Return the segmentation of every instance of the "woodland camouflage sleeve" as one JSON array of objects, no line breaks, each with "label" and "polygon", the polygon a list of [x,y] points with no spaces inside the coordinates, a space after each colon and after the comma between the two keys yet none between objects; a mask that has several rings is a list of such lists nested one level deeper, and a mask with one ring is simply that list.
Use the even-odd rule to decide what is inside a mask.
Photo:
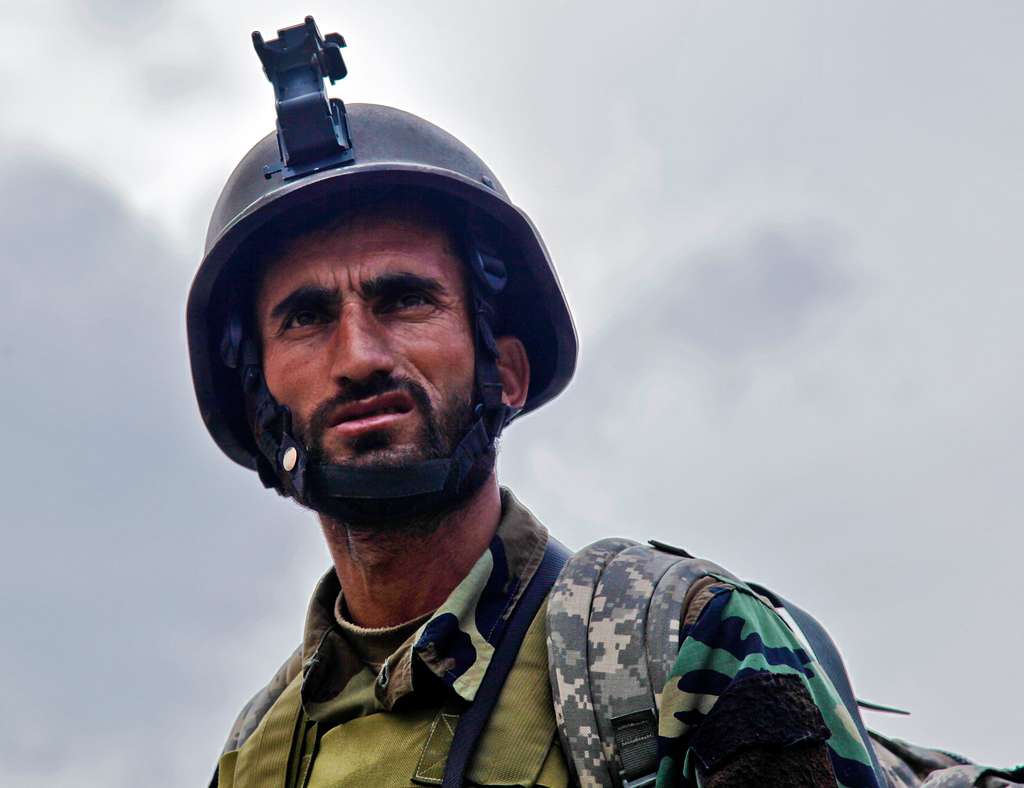
[{"label": "woodland camouflage sleeve", "polygon": [[659,768],[657,788],[700,785],[705,788],[730,785],[871,787],[874,783],[869,757],[849,715],[829,679],[774,610],[746,586],[723,577],[709,576],[694,584],[685,603],[680,649],[662,697],[659,721]]}]

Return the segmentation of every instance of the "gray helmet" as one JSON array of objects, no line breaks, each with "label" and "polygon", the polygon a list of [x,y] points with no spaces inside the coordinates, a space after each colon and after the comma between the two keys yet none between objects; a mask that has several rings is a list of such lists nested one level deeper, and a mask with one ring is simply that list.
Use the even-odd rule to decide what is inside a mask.
[{"label": "gray helmet", "polygon": [[[563,391],[574,372],[578,346],[570,313],[543,241],[525,213],[513,204],[493,173],[467,146],[438,127],[418,117],[390,107],[367,104],[343,105],[335,98],[327,105],[341,123],[337,137],[341,154],[332,160],[299,158],[296,131],[290,138],[279,90],[278,131],[260,139],[235,168],[219,196],[209,226],[203,258],[192,285],[187,304],[187,332],[194,385],[203,420],[217,444],[232,460],[252,469],[261,469],[261,457],[269,453],[254,434],[252,404],[247,402],[239,366],[239,339],[230,314],[240,283],[253,275],[253,241],[285,215],[293,216],[314,204],[328,204],[340,213],[373,190],[411,189],[433,194],[463,207],[498,231],[501,239],[479,256],[484,270],[496,255],[508,278],[490,295],[503,332],[521,338],[532,366],[530,386],[523,412],[534,410]],[[279,31],[280,39],[301,28],[311,45],[326,46],[309,18],[306,25]],[[269,78],[273,79],[267,59],[261,54]]]}]

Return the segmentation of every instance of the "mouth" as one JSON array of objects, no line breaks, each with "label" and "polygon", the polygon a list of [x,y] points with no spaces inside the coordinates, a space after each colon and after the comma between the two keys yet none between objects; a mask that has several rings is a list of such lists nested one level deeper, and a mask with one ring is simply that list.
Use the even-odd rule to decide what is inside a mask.
[{"label": "mouth", "polygon": [[328,424],[328,430],[344,437],[351,437],[363,432],[391,427],[414,411],[414,403],[409,395],[402,391],[393,391],[345,405],[336,412]]}]

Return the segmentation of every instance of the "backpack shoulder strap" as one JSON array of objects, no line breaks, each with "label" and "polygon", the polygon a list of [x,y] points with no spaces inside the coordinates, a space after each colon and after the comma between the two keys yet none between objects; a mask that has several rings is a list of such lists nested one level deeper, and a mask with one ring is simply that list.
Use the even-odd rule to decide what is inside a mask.
[{"label": "backpack shoulder strap", "polygon": [[548,603],[547,613],[549,669],[557,724],[564,751],[569,757],[569,766],[581,788],[593,788],[611,785],[601,744],[589,680],[588,630],[595,589],[605,566],[620,552],[638,543],[624,539],[606,539],[584,548],[567,562],[553,588]]},{"label": "backpack shoulder strap", "polygon": [[543,558],[514,610],[482,680],[473,702],[461,716],[454,731],[441,784],[443,788],[461,788],[465,783],[465,775],[487,722],[496,706],[503,686],[514,665],[528,630],[570,554],[568,550],[550,537]]},{"label": "backpack shoulder strap", "polygon": [[557,581],[548,604],[549,665],[557,720],[563,745],[581,788],[637,788],[653,784],[657,767],[657,711],[662,690],[677,650],[682,604],[691,582],[709,573],[725,573],[721,568],[677,550],[673,552],[648,547],[626,539],[605,539],[591,545],[571,558]]}]

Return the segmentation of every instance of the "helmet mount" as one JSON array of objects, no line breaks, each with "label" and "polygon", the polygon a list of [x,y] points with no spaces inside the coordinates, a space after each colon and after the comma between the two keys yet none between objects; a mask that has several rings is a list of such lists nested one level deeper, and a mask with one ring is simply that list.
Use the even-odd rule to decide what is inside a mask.
[{"label": "helmet mount", "polygon": [[286,181],[325,169],[351,163],[353,159],[345,108],[341,99],[327,97],[324,82],[325,77],[333,84],[348,74],[340,50],[346,46],[343,37],[336,33],[321,35],[312,16],[307,16],[303,24],[278,30],[278,38],[265,43],[259,31],[252,32],[253,44],[268,79],[274,86],[277,118],[277,134],[280,162],[264,164],[264,177],[269,178],[279,172]]}]

